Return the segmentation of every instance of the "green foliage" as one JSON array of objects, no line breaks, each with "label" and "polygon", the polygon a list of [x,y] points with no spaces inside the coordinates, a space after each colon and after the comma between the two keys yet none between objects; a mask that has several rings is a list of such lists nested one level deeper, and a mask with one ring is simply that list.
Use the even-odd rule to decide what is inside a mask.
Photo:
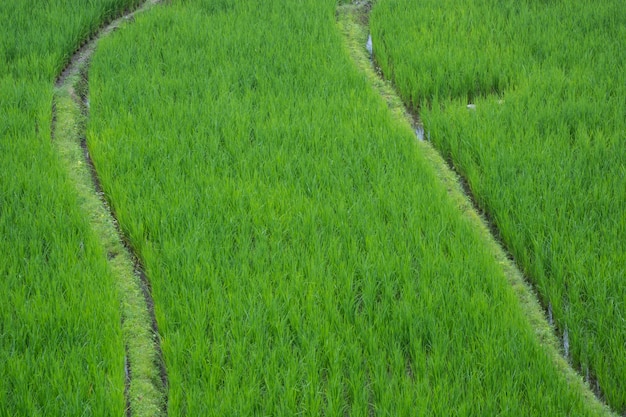
[{"label": "green foliage", "polygon": [[[626,147],[623,140],[626,129],[626,89],[624,80],[626,10],[620,1],[511,2],[485,1],[428,1],[388,0],[378,2],[371,17],[376,55],[385,73],[391,77],[405,99],[423,110],[421,114],[434,143],[467,179],[481,207],[490,213],[508,247],[536,285],[545,306],[551,305],[559,332],[568,331],[572,361],[584,375],[597,380],[605,398],[619,413],[626,411],[624,380],[626,373],[626,290],[623,284],[626,260],[624,238],[626,231]],[[467,110],[468,100],[476,105],[476,111]]]},{"label": "green foliage", "polygon": [[124,409],[123,352],[120,330],[119,303],[102,248],[90,230],[82,212],[78,208],[76,193],[50,142],[52,81],[82,40],[95,30],[103,19],[132,2],[113,1],[69,2],[65,1],[1,1],[0,6],[1,37],[0,50],[0,200],[0,278],[2,282],[0,299],[0,416],[122,415]]},{"label": "green foliage", "polygon": [[463,216],[405,126],[400,126],[348,57],[335,23],[335,0],[232,2],[230,7],[206,8],[211,2],[177,2],[137,18],[134,25],[103,40],[94,58],[90,79],[92,100],[88,142],[105,190],[123,227],[144,260],[151,281],[170,384],[169,415],[521,415],[597,415],[566,379],[538,342],[502,270],[472,222]]}]

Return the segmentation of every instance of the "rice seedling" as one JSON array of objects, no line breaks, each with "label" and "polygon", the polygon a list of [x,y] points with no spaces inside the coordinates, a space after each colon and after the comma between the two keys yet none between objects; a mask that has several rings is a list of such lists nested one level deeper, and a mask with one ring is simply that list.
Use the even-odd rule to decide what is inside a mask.
[{"label": "rice seedling", "polygon": [[[385,0],[376,3],[371,16],[374,49],[378,62],[414,110],[419,110],[435,146],[453,162],[468,182],[480,206],[488,212],[517,261],[534,282],[544,304],[551,311],[558,334],[567,335],[568,352],[572,362],[614,409],[623,414],[626,410],[626,392],[623,381],[626,374],[626,326],[624,320],[626,292],[622,283],[624,277],[626,216],[622,215],[626,206],[626,148],[622,140],[626,125],[626,108],[623,65],[626,13],[619,0],[599,3],[571,1],[558,2],[426,1]],[[473,111],[466,109],[471,102]]]},{"label": "rice seedling", "polygon": [[542,348],[498,262],[473,223],[463,215],[416,144],[412,130],[397,121],[350,59],[335,22],[336,1],[207,1],[178,1],[137,18],[134,25],[102,41],[95,55],[90,76],[91,111],[87,140],[97,169],[124,230],[140,253],[152,282],[156,313],[161,329],[170,385],[169,415],[321,415],[467,415],[603,415],[607,411],[585,399]]}]

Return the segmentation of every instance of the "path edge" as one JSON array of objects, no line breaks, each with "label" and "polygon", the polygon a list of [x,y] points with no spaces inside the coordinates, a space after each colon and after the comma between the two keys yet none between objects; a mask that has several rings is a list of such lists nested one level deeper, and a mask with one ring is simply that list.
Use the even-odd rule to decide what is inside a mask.
[{"label": "path edge", "polygon": [[76,188],[79,203],[88,220],[92,230],[102,243],[110,270],[115,279],[121,310],[122,321],[121,325],[124,345],[125,416],[166,416],[168,401],[168,379],[162,352],[151,292],[151,286],[141,262],[119,226],[116,216],[103,191],[86,143],[86,126],[89,115],[89,95],[88,74],[90,61],[99,40],[121,27],[126,22],[133,22],[135,14],[143,12],[158,4],[160,0],[146,0],[133,9],[127,10],[119,17],[104,25],[72,55],[67,65],[57,77],[53,95],[51,137],[53,145]]}]

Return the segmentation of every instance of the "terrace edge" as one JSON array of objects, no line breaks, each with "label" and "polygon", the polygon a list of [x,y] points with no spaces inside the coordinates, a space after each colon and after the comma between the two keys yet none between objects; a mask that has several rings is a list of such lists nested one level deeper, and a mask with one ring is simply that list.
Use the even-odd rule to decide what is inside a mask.
[{"label": "terrace edge", "polygon": [[[469,220],[476,226],[482,238],[503,270],[541,346],[547,351],[557,368],[562,371],[570,387],[577,389],[592,409],[608,416],[618,415],[602,400],[602,392],[596,392],[571,365],[565,352],[561,350],[555,327],[548,319],[550,312],[542,306],[530,280],[525,277],[512,255],[506,248],[494,223],[489,219],[488,214],[479,209],[475,199],[465,181],[456,171],[451,162],[445,160],[429,142],[418,138],[416,142],[421,151],[434,168],[438,176],[445,185],[452,200]],[[366,77],[371,86],[382,98],[398,123],[407,123],[417,135],[424,134],[421,119],[409,110],[396,92],[391,81],[387,80],[375,61],[374,55],[368,57],[366,47],[369,31],[369,15],[376,0],[353,0],[337,6],[336,20],[350,56],[357,67]]]},{"label": "terrace edge", "polygon": [[141,261],[121,229],[114,211],[102,189],[98,175],[88,150],[85,133],[86,123],[89,116],[89,98],[88,73],[90,61],[99,40],[116,30],[125,22],[132,22],[136,13],[142,12],[161,2],[161,0],[145,0],[133,9],[128,9],[115,19],[106,23],[71,56],[69,62],[56,79],[52,105],[51,139],[77,190],[82,208],[87,215],[92,229],[102,242],[110,269],[116,279],[122,313],[122,330],[124,342],[124,352],[125,386],[124,391],[126,416],[167,416],[168,393],[168,379],[162,352],[150,284]]}]

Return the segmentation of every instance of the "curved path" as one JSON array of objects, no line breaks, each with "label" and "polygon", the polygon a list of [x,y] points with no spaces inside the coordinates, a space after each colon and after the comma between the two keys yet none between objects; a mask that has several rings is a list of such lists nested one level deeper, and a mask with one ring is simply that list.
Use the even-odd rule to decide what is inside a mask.
[{"label": "curved path", "polygon": [[52,111],[52,138],[69,172],[70,177],[75,184],[84,210],[89,217],[91,226],[103,243],[110,267],[116,278],[122,312],[122,329],[125,346],[125,363],[126,381],[125,392],[127,416],[163,416],[167,414],[167,374],[161,352],[159,334],[154,312],[150,285],[142,265],[119,226],[114,211],[107,201],[100,185],[99,178],[89,154],[85,138],[85,127],[89,114],[88,70],[90,60],[99,39],[111,33],[126,21],[132,21],[136,13],[143,11],[156,4],[160,0],[147,0],[135,10],[127,11],[124,15],[102,27],[96,35],[82,46],[72,57],[70,63],[57,78]]},{"label": "curved path", "polygon": [[519,300],[521,305],[541,344],[551,355],[556,365],[576,387],[585,399],[608,414],[612,414],[608,406],[603,402],[601,393],[591,388],[569,363],[568,341],[566,328],[562,346],[557,336],[552,321],[551,307],[544,309],[539,302],[530,280],[526,278],[517,266],[513,257],[506,249],[499,237],[500,235],[494,223],[490,221],[487,215],[479,209],[464,179],[457,174],[453,166],[447,163],[430,143],[424,141],[424,130],[419,115],[412,114],[406,107],[393,88],[390,82],[385,79],[380,68],[376,65],[373,54],[372,40],[369,36],[369,15],[372,5],[370,0],[360,0],[348,5],[339,6],[337,15],[340,28],[345,38],[352,57],[356,64],[366,75],[373,87],[387,103],[390,110],[398,120],[410,124],[416,135],[421,150],[432,163],[447,188],[452,199],[481,232],[483,239],[501,265]]}]

